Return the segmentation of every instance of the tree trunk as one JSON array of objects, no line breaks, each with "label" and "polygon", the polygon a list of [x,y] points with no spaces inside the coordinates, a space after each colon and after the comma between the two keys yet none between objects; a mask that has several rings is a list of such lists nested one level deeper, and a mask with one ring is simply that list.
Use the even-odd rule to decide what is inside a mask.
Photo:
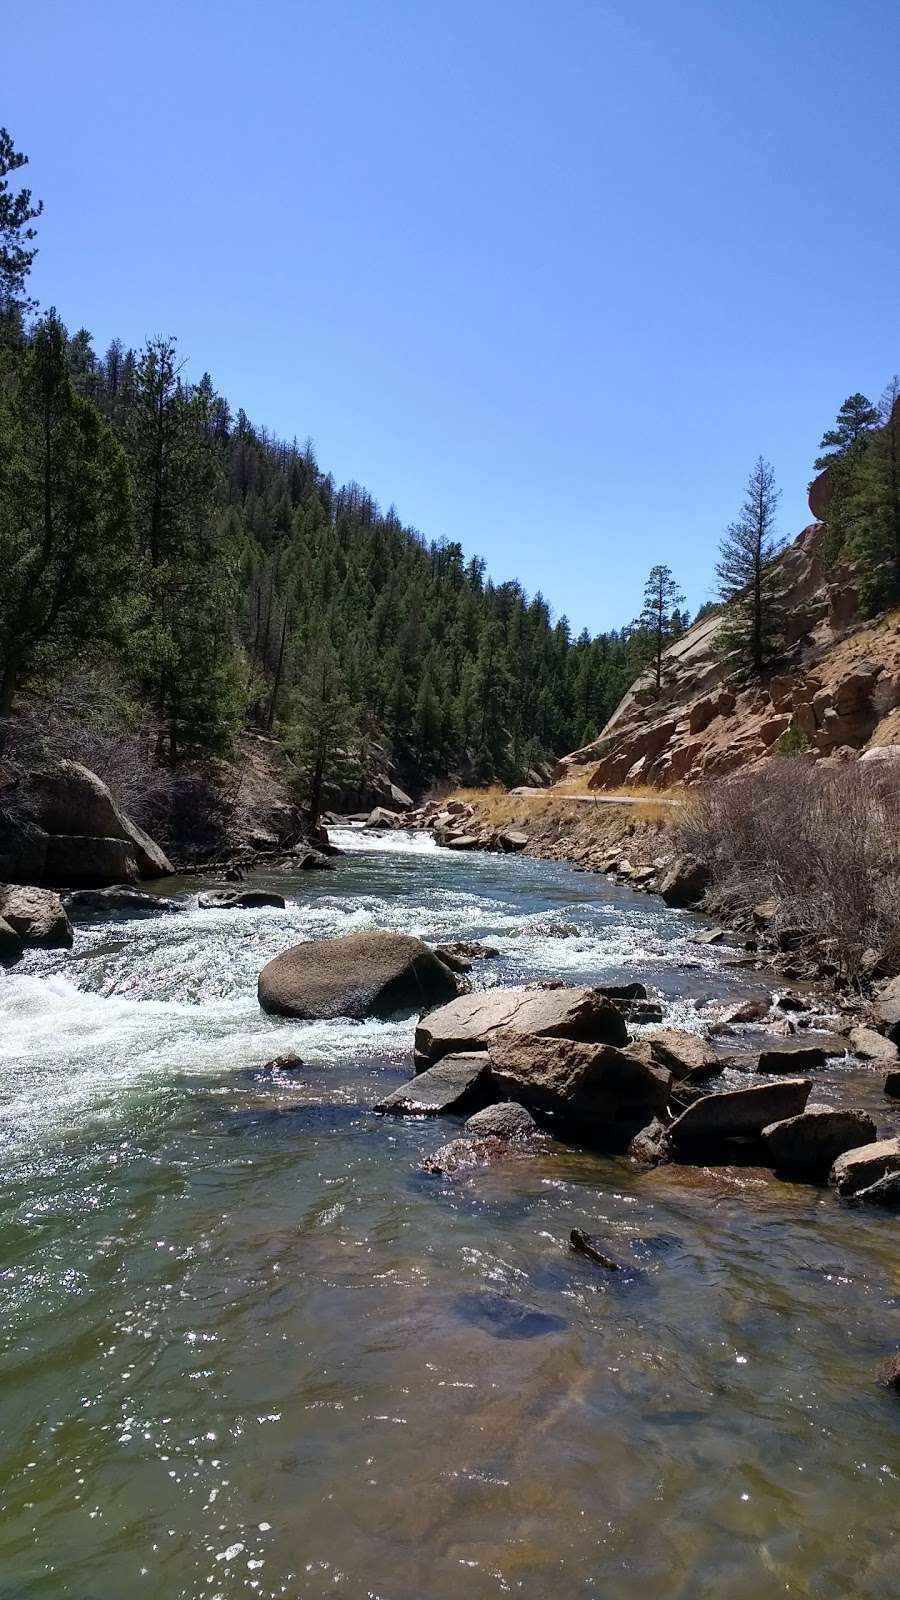
[{"label": "tree trunk", "polygon": [[271,734],[273,727],[278,695],[280,690],[285,652],[287,627],[288,623],[288,607],[286,601],[284,613],[279,652],[274,680],[270,698],[266,724],[267,732]]}]

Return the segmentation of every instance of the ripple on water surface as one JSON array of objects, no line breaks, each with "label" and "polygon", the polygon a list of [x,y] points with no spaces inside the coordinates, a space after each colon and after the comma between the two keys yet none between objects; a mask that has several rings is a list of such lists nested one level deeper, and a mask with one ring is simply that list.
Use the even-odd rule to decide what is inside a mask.
[{"label": "ripple on water surface", "polygon": [[[262,1016],[254,1000],[258,966],[291,941],[359,926],[408,927],[429,937],[484,937],[503,952],[478,978],[649,976],[686,1017],[697,1000],[738,987],[708,953],[688,971],[690,919],[555,865],[453,855],[398,838],[379,851],[356,841],[336,873],[287,883],[288,912],[205,913],[79,928],[74,954],[29,958],[0,988],[4,1158],[0,1199],[0,1301],[6,1338],[0,1389],[0,1590],[23,1600],[120,1600],[123,1594],[470,1600],[495,1595],[760,1600],[791,1593],[873,1600],[896,1591],[897,1406],[870,1381],[879,1357],[899,1341],[893,1221],[841,1208],[828,1193],[752,1171],[632,1174],[623,1163],[561,1148],[455,1181],[424,1177],[418,1163],[449,1136],[446,1123],[377,1120],[367,1108],[408,1066],[412,1024],[300,1025]],[[607,1274],[567,1249],[572,1226],[600,1235],[629,1271]],[[304,1057],[300,1071],[271,1078],[259,1063],[292,1051]],[[578,929],[562,939],[547,930],[562,920]]]}]

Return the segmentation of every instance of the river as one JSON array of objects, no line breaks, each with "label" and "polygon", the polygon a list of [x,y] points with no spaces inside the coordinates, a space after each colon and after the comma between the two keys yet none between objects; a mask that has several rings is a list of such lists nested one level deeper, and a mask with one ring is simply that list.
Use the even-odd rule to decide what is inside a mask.
[{"label": "river", "polygon": [[[296,940],[381,925],[436,939],[486,938],[501,956],[474,969],[479,984],[559,976],[577,982],[642,977],[663,991],[667,1020],[695,1026],[697,1003],[753,988],[691,937],[695,918],[560,864],[439,850],[425,837],[338,835],[347,852],[333,872],[269,881],[290,899],[287,911],[197,911],[197,881],[174,883],[187,911],[154,919],[79,924],[73,952],[33,954],[0,980],[0,1508],[1,1600],[234,1600],[234,1596],[417,1600],[575,1600],[767,1600],[786,1595],[882,1600],[899,1589],[900,1401],[872,1381],[879,1360],[900,1344],[896,1220],[849,1209],[815,1186],[782,1184],[761,1173],[668,1168],[637,1174],[621,1160],[550,1144],[541,1154],[452,1180],[422,1175],[419,1162],[455,1134],[452,1123],[378,1119],[369,1107],[409,1072],[413,1024],[298,1024],[261,1014],[254,986],[263,962]],[[877,1073],[840,1062],[823,1075],[825,1097],[863,1099],[891,1131]],[[573,1225],[603,1234],[633,1270],[608,1275],[566,1248]],[[263,1063],[294,1051],[303,1070],[274,1077]]]}]

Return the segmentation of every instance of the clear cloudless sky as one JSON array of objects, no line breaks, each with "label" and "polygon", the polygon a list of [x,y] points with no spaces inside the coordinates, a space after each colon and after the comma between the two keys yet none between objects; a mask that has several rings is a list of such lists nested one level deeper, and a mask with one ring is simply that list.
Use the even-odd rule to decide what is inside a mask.
[{"label": "clear cloudless sky", "polygon": [[312,435],[322,467],[360,482],[429,538],[457,539],[499,579],[516,576],[580,629],[616,626],[633,618],[650,565],[672,565],[694,609],[710,595],[718,535],[738,509],[745,479],[758,453],[772,459],[782,489],[781,532],[794,535],[809,519],[804,495],[820,435],[849,391],[877,394],[900,364],[899,5],[891,0],[641,0],[218,0],[34,0],[4,9],[1,120],[32,160],[26,178],[45,203],[32,291],[98,344],[173,332],[194,376],[206,368],[234,406],[285,437]]}]

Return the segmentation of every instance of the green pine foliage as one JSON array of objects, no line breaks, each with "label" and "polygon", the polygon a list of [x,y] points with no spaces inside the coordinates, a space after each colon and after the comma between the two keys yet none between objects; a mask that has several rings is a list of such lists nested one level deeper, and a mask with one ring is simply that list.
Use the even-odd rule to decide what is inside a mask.
[{"label": "green pine foliage", "polygon": [[[833,560],[843,555],[855,563],[863,608],[869,615],[900,600],[900,381],[895,377],[887,386],[877,408],[867,405],[865,426],[833,453],[829,461],[828,550]],[[847,401],[841,409],[840,417],[851,402]]]},{"label": "green pine foliage", "polygon": [[773,563],[783,544],[775,532],[776,511],[780,496],[771,465],[759,456],[749,477],[744,500],[738,519],[727,528],[720,545],[720,558],[716,569],[724,611],[718,638],[724,652],[737,654],[757,675],[780,645],[782,628],[780,576]]}]

